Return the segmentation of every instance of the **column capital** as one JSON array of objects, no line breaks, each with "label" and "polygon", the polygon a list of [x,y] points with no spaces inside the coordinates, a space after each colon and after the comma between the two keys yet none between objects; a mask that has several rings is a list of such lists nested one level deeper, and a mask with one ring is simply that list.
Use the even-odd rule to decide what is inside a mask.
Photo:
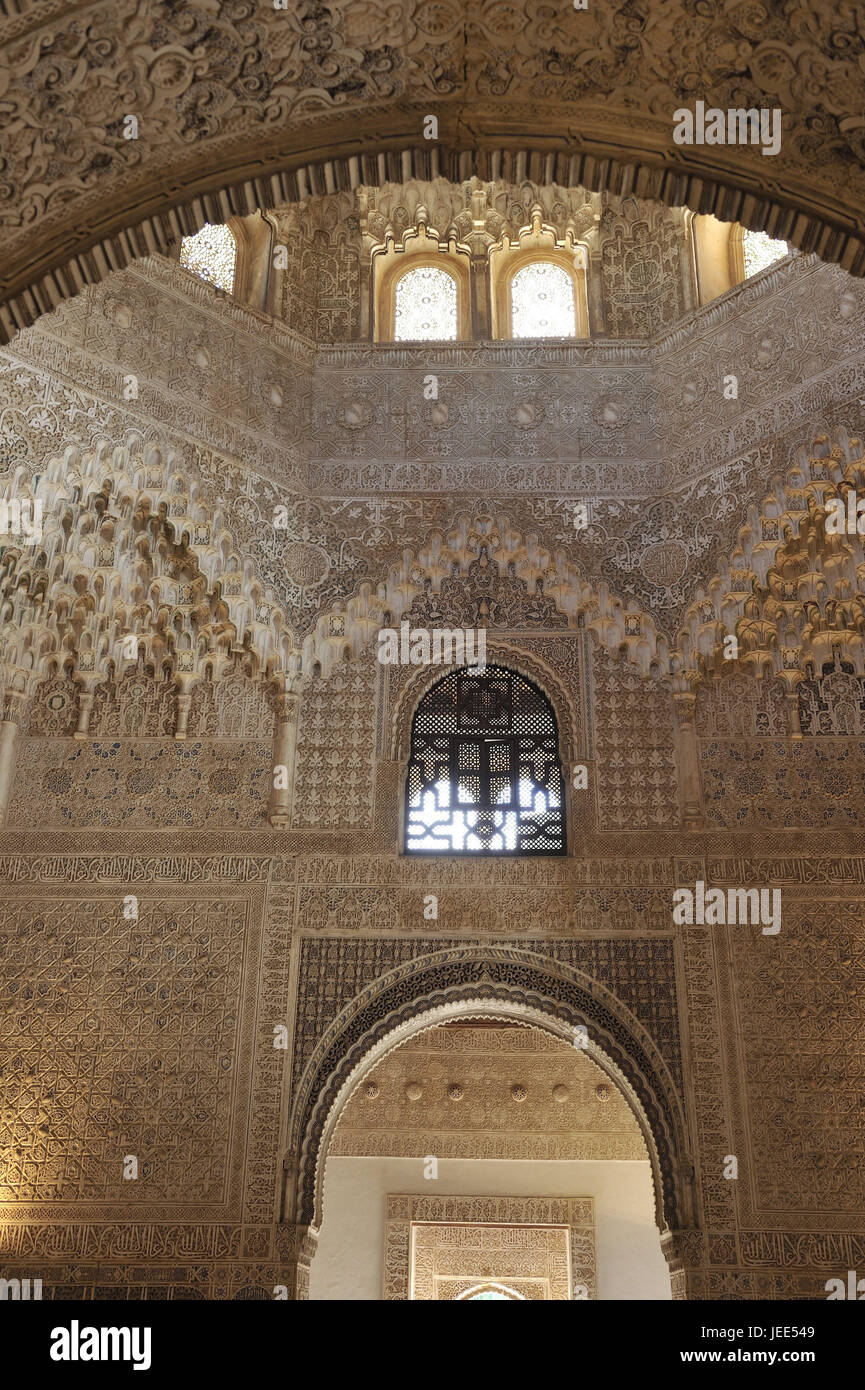
[{"label": "column capital", "polygon": [[26,692],[7,688],[3,693],[2,722],[13,724],[17,726],[21,725],[28,701],[28,696]]},{"label": "column capital", "polygon": [[661,1236],[661,1248],[669,1268],[674,1301],[685,1300],[699,1295],[698,1289],[702,1287],[703,1279],[700,1273],[706,1263],[706,1246],[704,1233],[696,1227],[664,1231]]},{"label": "column capital", "polygon": [[694,721],[696,710],[696,694],[693,690],[673,692],[674,707],[680,723],[684,725]]},{"label": "column capital", "polygon": [[276,705],[277,718],[280,723],[295,724],[297,719],[299,700],[299,691],[287,689],[278,691]]}]

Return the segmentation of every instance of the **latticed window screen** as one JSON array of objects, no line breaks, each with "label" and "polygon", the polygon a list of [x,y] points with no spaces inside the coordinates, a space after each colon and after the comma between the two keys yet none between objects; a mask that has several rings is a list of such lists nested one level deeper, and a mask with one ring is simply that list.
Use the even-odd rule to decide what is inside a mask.
[{"label": "latticed window screen", "polygon": [[231,294],[234,287],[237,247],[234,235],[227,225],[206,224],[198,234],[183,239],[181,245],[180,264],[204,279]]},{"label": "latticed window screen", "polygon": [[419,704],[414,717],[407,787],[407,851],[424,853],[561,854],[566,849],[563,784],[555,717],[549,701],[531,681],[503,667],[490,666],[481,674],[468,669],[453,671],[429,690]]},{"label": "latticed window screen", "polygon": [[573,282],[569,274],[561,267],[546,261],[535,261],[524,267],[514,274],[511,283],[511,302],[512,336],[516,338],[571,337],[576,336],[576,314]]},{"label": "latticed window screen", "polygon": [[451,274],[437,267],[423,266],[412,269],[402,275],[396,284],[394,337],[396,341],[457,340],[457,282]]},{"label": "latticed window screen", "polygon": [[746,229],[743,236],[745,275],[747,279],[790,253],[787,242],[770,239],[765,232],[754,232]]}]

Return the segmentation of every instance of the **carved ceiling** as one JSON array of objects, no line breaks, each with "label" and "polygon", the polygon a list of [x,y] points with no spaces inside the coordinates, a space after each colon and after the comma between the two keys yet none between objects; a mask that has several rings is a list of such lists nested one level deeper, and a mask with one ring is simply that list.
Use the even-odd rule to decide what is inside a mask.
[{"label": "carved ceiling", "polygon": [[[0,94],[4,115],[0,153],[5,257],[0,287],[6,336],[88,283],[210,221],[330,190],[414,176],[533,178],[651,197],[763,228],[860,274],[865,266],[865,163],[861,114],[865,44],[854,5],[791,1],[783,6],[725,0],[712,7],[685,0],[590,5],[587,9],[485,0],[412,0],[410,4],[306,2],[280,10],[242,0],[198,0],[180,7],[148,0],[85,4],[48,0],[3,0],[0,24]],[[673,140],[673,111],[696,102],[783,110],[780,153],[768,160],[757,147],[679,146]],[[423,139],[424,116],[438,117],[438,139]]]},{"label": "carved ceiling", "polygon": [[597,1065],[583,1053],[531,1028],[449,1026],[433,1029],[394,1050],[370,1073],[348,1102],[339,1121],[329,1154],[452,1158],[647,1159],[645,1144],[629,1105]]}]

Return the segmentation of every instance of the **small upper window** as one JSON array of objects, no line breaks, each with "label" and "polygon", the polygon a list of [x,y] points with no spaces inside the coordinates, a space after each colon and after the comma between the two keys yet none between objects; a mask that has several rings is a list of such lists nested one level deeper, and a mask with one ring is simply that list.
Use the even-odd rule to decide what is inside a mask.
[{"label": "small upper window", "polygon": [[395,302],[395,324],[394,339],[399,341],[440,340],[456,340],[458,317],[457,283],[454,277],[440,268],[426,265],[409,270],[401,275],[396,285]]},{"label": "small upper window", "polygon": [[745,230],[743,240],[745,278],[749,278],[790,253],[787,242],[769,238],[765,232],[757,232]]},{"label": "small upper window", "polygon": [[231,294],[234,287],[236,256],[236,240],[230,228],[224,225],[206,224],[196,236],[184,238],[181,245],[180,263],[200,277]]},{"label": "small upper window", "polygon": [[576,315],[573,280],[564,268],[549,261],[539,260],[526,265],[515,273],[511,281],[511,315],[512,337],[517,338],[576,337]]}]

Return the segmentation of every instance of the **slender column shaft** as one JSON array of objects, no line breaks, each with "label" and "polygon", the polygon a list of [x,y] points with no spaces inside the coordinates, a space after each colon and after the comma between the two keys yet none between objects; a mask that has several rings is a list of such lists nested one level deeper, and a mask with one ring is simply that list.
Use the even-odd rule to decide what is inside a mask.
[{"label": "slender column shaft", "polygon": [[680,780],[680,795],[684,829],[703,829],[703,822],[698,764],[698,752],[695,719],[696,697],[690,693],[676,693],[674,697],[677,720],[677,746]]},{"label": "slender column shaft", "polygon": [[268,815],[269,822],[272,826],[284,828],[290,825],[292,815],[296,749],[298,694],[287,691],[279,696],[278,713],[273,745],[273,776]]},{"label": "slender column shaft", "polygon": [[19,732],[19,724],[15,720],[5,719],[0,724],[0,826],[5,823],[14,780]]},{"label": "slender column shaft", "polygon": [[175,734],[175,740],[186,740],[188,723],[192,697],[190,692],[180,692],[177,697],[177,720]]},{"label": "slender column shaft", "polygon": [[89,736],[89,730],[94,701],[94,691],[81,690],[79,700],[79,714],[78,725],[73,736],[77,739],[86,740]]}]

